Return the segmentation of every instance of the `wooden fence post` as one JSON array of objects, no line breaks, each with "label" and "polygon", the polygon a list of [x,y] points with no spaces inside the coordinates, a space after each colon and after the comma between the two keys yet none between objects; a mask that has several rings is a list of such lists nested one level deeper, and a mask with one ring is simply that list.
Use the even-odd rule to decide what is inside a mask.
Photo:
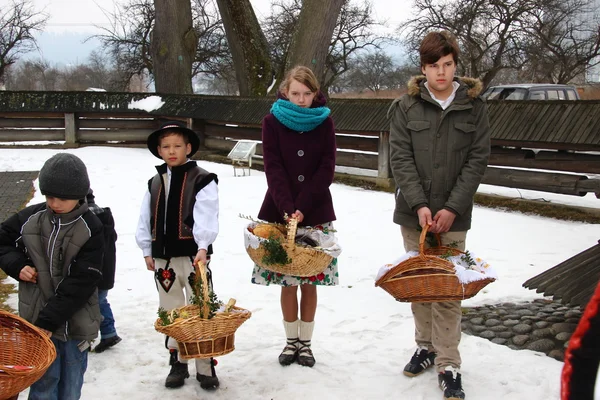
[{"label": "wooden fence post", "polygon": [[381,131],[379,134],[378,151],[378,169],[377,184],[378,186],[391,187],[393,186],[393,179],[391,179],[390,158],[389,132],[385,131]]},{"label": "wooden fence post", "polygon": [[65,147],[77,147],[77,127],[75,115],[74,113],[65,113],[64,117],[65,121]]}]

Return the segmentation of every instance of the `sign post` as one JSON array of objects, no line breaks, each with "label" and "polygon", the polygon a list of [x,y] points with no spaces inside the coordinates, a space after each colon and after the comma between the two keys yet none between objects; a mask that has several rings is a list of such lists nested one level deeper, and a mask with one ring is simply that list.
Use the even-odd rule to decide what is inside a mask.
[{"label": "sign post", "polygon": [[250,175],[251,168],[252,164],[252,157],[255,155],[257,142],[253,141],[245,140],[239,140],[233,148],[229,153],[227,157],[232,160],[232,164],[234,169],[234,176],[237,176],[237,169],[241,169],[243,174],[242,176],[245,176],[245,169],[248,168],[248,175]]}]

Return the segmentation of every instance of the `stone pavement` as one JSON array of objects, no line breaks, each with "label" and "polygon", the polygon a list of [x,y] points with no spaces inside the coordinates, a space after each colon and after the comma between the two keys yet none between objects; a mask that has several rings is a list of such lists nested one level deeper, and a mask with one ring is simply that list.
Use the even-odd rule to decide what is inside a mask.
[{"label": "stone pavement", "polygon": [[33,182],[37,177],[40,171],[17,171],[15,172],[0,172],[0,222],[5,220],[14,213],[23,208],[30,199],[34,189]]},{"label": "stone pavement", "polygon": [[463,333],[479,336],[500,345],[504,345],[516,350],[531,350],[541,352],[560,361],[564,361],[564,354],[570,338],[578,324],[583,311],[579,306],[573,307],[566,306],[557,301],[546,299],[537,299],[531,302],[517,303],[504,303],[471,308],[463,308],[462,327]]}]

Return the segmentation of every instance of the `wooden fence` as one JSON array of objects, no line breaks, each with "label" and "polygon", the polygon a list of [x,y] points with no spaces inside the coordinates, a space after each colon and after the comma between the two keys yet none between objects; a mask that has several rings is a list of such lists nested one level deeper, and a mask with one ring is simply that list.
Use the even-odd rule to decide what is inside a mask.
[{"label": "wooden fence", "polygon": [[[148,134],[159,126],[161,119],[177,119],[183,121],[198,134],[204,149],[225,152],[230,151],[238,140],[253,140],[260,142],[261,133],[259,123],[239,123],[234,118],[230,121],[202,119],[177,115],[159,115],[143,111],[117,111],[103,110],[82,112],[42,111],[0,112],[0,142],[18,142],[41,141],[59,142],[65,147],[98,144],[119,145],[144,143]],[[574,195],[583,195],[591,191],[600,197],[600,181],[581,174],[600,173],[600,156],[594,152],[578,152],[563,148],[558,148],[537,143],[542,150],[523,149],[518,142],[510,142],[504,136],[502,146],[492,140],[492,155],[482,183],[494,185]],[[350,167],[372,171],[371,175],[360,178],[373,180],[384,187],[393,185],[389,163],[389,134],[388,130],[370,131],[366,130],[356,131],[347,128],[337,131],[337,166]],[[260,143],[257,147],[256,161],[260,162],[262,150]],[[531,171],[531,169],[544,169],[558,172]],[[587,150],[593,150],[595,146],[587,146]],[[526,169],[514,169],[506,167],[517,167]],[[600,153],[600,143],[596,149]]]}]

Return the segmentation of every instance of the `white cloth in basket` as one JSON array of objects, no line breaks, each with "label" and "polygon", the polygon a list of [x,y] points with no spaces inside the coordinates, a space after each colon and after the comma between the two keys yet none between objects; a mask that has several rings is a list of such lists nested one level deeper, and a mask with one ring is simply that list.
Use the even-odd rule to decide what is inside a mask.
[{"label": "white cloth in basket", "polygon": [[[455,273],[458,279],[463,285],[471,282],[488,278],[494,279],[498,279],[498,276],[496,272],[487,262],[471,253],[469,253],[476,264],[469,266],[462,255],[449,257],[448,260],[454,265]],[[375,280],[378,280],[391,269],[400,263],[408,259],[419,255],[418,251],[412,251],[405,254],[390,264],[386,264],[379,269],[377,276]]]},{"label": "white cloth in basket", "polygon": [[[336,235],[331,233],[327,234],[323,233],[321,230],[307,227],[298,227],[297,232],[297,236],[302,235],[315,241],[318,245],[317,249],[326,253],[335,258],[336,258],[340,255],[342,250],[340,245],[338,243]],[[266,239],[257,236],[250,232],[247,228],[254,228],[258,223],[252,223],[244,228],[244,242],[246,248],[251,247],[255,249],[259,247],[261,242],[265,241]]]}]

